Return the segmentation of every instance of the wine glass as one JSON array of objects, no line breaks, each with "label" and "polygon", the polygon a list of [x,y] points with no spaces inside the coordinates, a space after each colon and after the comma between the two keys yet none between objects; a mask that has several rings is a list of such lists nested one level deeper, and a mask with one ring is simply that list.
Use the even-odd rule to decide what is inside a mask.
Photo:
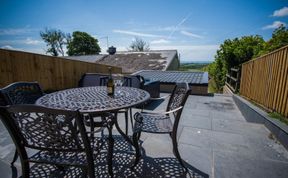
[{"label": "wine glass", "polygon": [[121,89],[118,87],[121,87],[123,84],[122,78],[116,78],[114,81],[115,88],[115,92],[116,96],[120,97],[121,95]]},{"label": "wine glass", "polygon": [[121,79],[116,79],[114,82],[115,86],[117,87],[122,86],[123,83]]}]

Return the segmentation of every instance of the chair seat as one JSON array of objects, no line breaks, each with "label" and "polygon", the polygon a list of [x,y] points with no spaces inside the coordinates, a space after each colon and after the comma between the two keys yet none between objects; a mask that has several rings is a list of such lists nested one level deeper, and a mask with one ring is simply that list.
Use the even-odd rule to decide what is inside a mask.
[{"label": "chair seat", "polygon": [[52,161],[54,164],[65,165],[78,166],[82,166],[87,164],[86,160],[86,156],[84,152],[78,152],[80,153],[72,152],[65,152],[67,153],[62,152],[58,152],[52,151],[53,152],[45,151],[40,151],[38,152],[29,158],[31,162],[51,163]]},{"label": "chair seat", "polygon": [[[80,166],[80,167],[86,164],[87,164],[86,154],[83,152],[65,152],[49,151],[38,151],[38,152],[31,156],[29,159],[33,162],[37,163],[37,162],[41,163],[45,163],[46,162],[48,164],[52,162],[55,164],[64,165]],[[103,148],[107,143],[105,142],[105,138],[99,137],[95,137],[94,136],[93,141],[89,137],[91,146],[93,148],[94,156],[96,157],[99,152],[103,150]]]},{"label": "chair seat", "polygon": [[67,177],[71,178],[75,178],[84,177],[85,175],[85,174],[81,168],[75,167],[68,167],[60,168],[54,165],[48,164],[34,164],[31,168],[29,175],[29,178],[49,177],[60,178]]},{"label": "chair seat", "polygon": [[169,116],[164,114],[153,113],[143,112],[139,113],[139,112],[135,114],[135,127],[134,131],[148,132],[151,133],[168,133],[172,132],[173,128],[173,125]]}]

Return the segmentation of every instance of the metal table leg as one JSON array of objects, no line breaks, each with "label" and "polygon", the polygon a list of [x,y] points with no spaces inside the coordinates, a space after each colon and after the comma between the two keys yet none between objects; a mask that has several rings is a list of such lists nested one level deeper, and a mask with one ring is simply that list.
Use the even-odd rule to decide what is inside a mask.
[{"label": "metal table leg", "polygon": [[116,115],[114,117],[115,121],[115,125],[117,130],[124,139],[135,148],[135,147],[132,140],[127,136],[129,135],[127,135],[123,132],[119,126],[117,117],[117,113],[113,114]]},{"label": "metal table leg", "polygon": [[108,172],[111,177],[113,177],[113,153],[114,139],[112,134],[113,124],[114,126],[114,121],[113,117],[111,120],[109,117],[108,121],[107,126],[109,134],[108,137],[108,153],[107,157],[108,167]]}]

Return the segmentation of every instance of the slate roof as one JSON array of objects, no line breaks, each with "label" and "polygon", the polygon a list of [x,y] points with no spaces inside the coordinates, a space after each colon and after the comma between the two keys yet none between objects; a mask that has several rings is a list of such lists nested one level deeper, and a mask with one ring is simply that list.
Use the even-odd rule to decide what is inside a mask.
[{"label": "slate roof", "polygon": [[64,57],[70,59],[83,61],[88,62],[94,62],[96,63],[109,65],[113,66],[122,67],[122,72],[125,73],[132,73],[136,72],[140,70],[166,70],[172,61],[176,58],[178,59],[178,57],[177,50],[152,50],[145,52],[117,51],[116,54],[112,55],[103,54],[97,55],[74,56],[70,56]]},{"label": "slate roof", "polygon": [[191,85],[208,85],[208,73],[206,72],[193,72],[173,71],[158,71],[146,70],[142,70],[144,71],[140,71],[133,74],[136,75],[140,75],[144,77],[145,78],[152,80],[157,80],[164,84],[174,84],[178,82],[188,82],[190,86]]},{"label": "slate roof", "polygon": [[100,54],[98,55],[91,55],[75,56],[64,56],[64,58],[75,60],[86,62],[90,62],[94,63],[99,60],[108,55]]},{"label": "slate roof", "polygon": [[125,73],[132,73],[136,72],[140,70],[166,70],[166,69],[175,57],[176,56],[177,58],[177,51],[175,50],[159,50],[159,51],[137,52],[117,52],[116,54],[112,55],[108,55],[105,57],[101,59],[96,62],[97,63],[115,66],[120,67],[122,67],[122,72]]}]

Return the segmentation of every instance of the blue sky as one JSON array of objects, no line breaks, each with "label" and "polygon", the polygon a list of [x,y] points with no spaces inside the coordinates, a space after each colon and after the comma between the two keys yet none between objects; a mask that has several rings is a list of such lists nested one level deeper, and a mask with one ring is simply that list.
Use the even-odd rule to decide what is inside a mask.
[{"label": "blue sky", "polygon": [[121,0],[54,0],[0,0],[0,48],[7,48],[45,54],[46,44],[41,39],[39,33],[46,28],[52,28],[59,29],[67,33],[71,33],[77,30],[86,32],[98,39],[103,53],[105,53],[107,46],[107,36],[109,46],[113,45],[119,50],[123,51],[127,49],[135,37],[141,38],[150,44],[150,49],[177,49],[180,55],[181,61],[213,61],[215,53],[219,46],[225,39],[239,37],[246,35],[261,35],[266,40],[270,38],[274,29],[280,24],[288,24],[288,0],[234,0],[232,1],[222,0]]}]

